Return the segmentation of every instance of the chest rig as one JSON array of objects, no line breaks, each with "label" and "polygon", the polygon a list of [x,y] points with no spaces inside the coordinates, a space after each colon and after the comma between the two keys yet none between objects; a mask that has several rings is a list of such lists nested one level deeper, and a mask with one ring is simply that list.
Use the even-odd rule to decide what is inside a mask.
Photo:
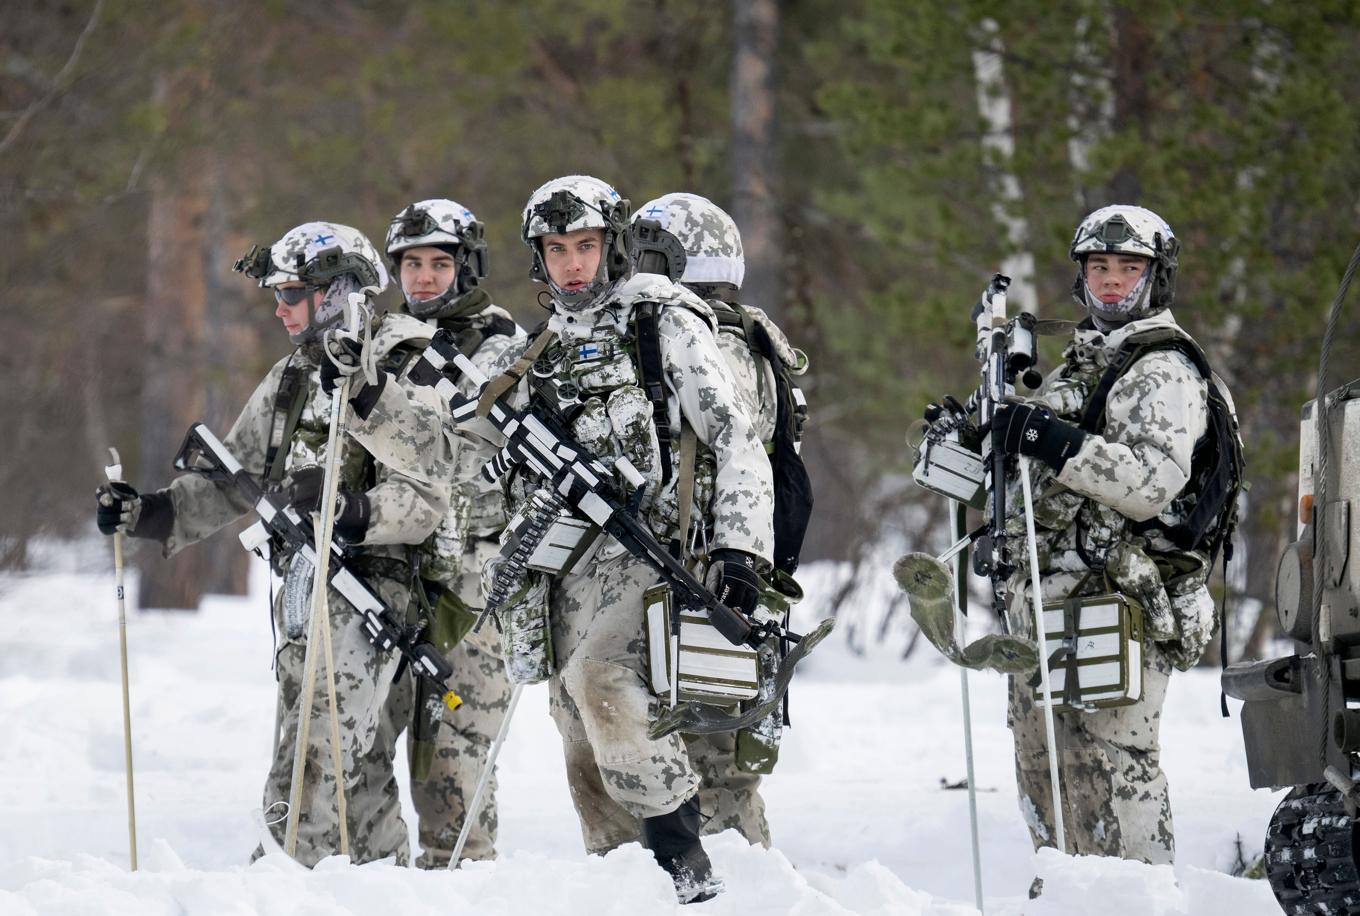
[{"label": "chest rig", "polygon": [[[533,410],[547,412],[568,426],[579,443],[609,467],[619,457],[627,458],[645,481],[639,489],[618,475],[617,484],[636,501],[638,514],[658,537],[678,543],[680,527],[686,527],[693,537],[706,532],[707,507],[711,504],[716,465],[711,450],[702,445],[683,422],[679,431],[672,428],[657,326],[661,305],[644,302],[634,306],[632,317],[623,333],[609,327],[595,329],[586,339],[554,340],[532,365],[528,377]],[[682,501],[699,512],[681,512]]]},{"label": "chest rig", "polygon": [[[278,490],[284,487],[288,476],[304,468],[323,466],[325,459],[325,449],[329,436],[329,416],[330,398],[321,392],[316,367],[316,355],[298,347],[289,357],[281,374],[271,413],[269,440],[266,447],[263,480],[265,487]],[[369,490],[376,482],[376,468],[371,455],[346,436],[338,443],[341,453],[337,469],[340,488],[353,491]],[[412,344],[404,344],[395,348],[378,361],[378,371],[399,374],[420,349]],[[284,563],[288,559],[275,550],[275,563]]]}]

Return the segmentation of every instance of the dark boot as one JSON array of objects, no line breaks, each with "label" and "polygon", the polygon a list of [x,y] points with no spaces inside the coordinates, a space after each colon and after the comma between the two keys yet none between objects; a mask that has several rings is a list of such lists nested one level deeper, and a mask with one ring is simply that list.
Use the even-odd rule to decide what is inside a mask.
[{"label": "dark boot", "polygon": [[700,830],[701,820],[698,794],[685,801],[674,811],[664,815],[644,819],[642,823],[644,838],[659,864],[672,878],[679,901],[683,904],[699,902],[711,899],[724,889],[722,881],[713,876],[711,863],[700,842]]}]

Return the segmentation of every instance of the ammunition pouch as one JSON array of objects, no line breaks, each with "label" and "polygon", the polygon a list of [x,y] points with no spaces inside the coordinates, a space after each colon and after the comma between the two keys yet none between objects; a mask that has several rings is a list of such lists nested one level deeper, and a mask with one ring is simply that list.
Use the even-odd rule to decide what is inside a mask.
[{"label": "ammunition pouch", "polygon": [[[501,634],[501,653],[508,679],[515,685],[529,685],[545,681],[554,673],[555,665],[549,610],[549,579],[545,574],[526,570],[514,590],[495,612],[495,620]],[[489,561],[483,571],[483,582],[488,583],[494,578],[496,567],[505,561],[498,557]]]},{"label": "ammunition pouch", "polygon": [[702,609],[676,608],[671,587],[662,582],[644,591],[643,602],[648,646],[649,684],[655,694],[675,705],[682,701],[724,706],[756,698],[760,692],[756,650],[746,645],[734,645],[719,632]]},{"label": "ammunition pouch", "polygon": [[[1070,597],[1060,601],[1046,602],[1043,607],[1044,643],[1054,710],[1091,710],[1129,705],[1141,699],[1143,667],[1143,608],[1138,601],[1116,592],[1087,597]],[[1028,682],[1036,688],[1041,682],[1037,672]],[[1044,699],[1040,693],[1035,704],[1043,707]]]}]

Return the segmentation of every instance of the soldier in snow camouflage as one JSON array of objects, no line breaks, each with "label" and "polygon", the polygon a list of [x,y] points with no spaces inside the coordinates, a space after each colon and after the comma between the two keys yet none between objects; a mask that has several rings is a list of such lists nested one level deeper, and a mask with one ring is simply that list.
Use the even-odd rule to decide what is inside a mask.
[{"label": "soldier in snow camouflage", "polygon": [[[534,193],[525,209],[523,236],[534,255],[532,277],[548,284],[553,304],[545,332],[554,335],[515,394],[519,403],[572,417],[574,434],[609,463],[614,456],[627,455],[645,479],[638,513],[661,540],[684,540],[709,556],[709,584],[727,592],[729,606],[749,612],[755,605],[754,567],[769,564],[772,547],[772,485],[768,460],[743,409],[715,339],[715,322],[708,304],[661,276],[631,275],[627,249],[627,202],[599,179],[574,176],[549,182]],[[611,538],[603,541],[590,557],[553,575],[548,595],[555,671],[550,684],[551,708],[563,739],[569,777],[588,849],[602,851],[641,835],[671,877],[682,901],[706,899],[720,889],[699,839],[699,775],[680,735],[653,741],[646,733],[661,704],[648,688],[647,651],[642,593],[660,577]],[[635,319],[655,306],[667,425],[678,441],[684,423],[694,431],[698,446],[695,504],[688,531],[679,530],[678,476],[668,472],[635,353]],[[511,484],[522,500],[543,482],[520,479]],[[617,818],[595,816],[597,800]]]},{"label": "soldier in snow camouflage", "polygon": [[[1094,212],[1079,226],[1071,255],[1080,265],[1075,293],[1090,313],[1066,348],[1064,364],[1047,379],[1034,402],[1008,404],[997,412],[992,441],[1007,450],[1039,459],[1034,512],[1044,601],[1117,591],[1140,600],[1145,610],[1143,694],[1133,705],[1084,711],[1063,709],[1055,715],[1068,852],[1132,858],[1159,865],[1173,862],[1174,838],[1167,783],[1159,763],[1158,725],[1171,670],[1195,664],[1218,624],[1207,586],[1209,559],[1205,550],[1178,548],[1167,538],[1195,500],[1190,458],[1207,429],[1207,381],[1188,357],[1173,348],[1146,351],[1115,381],[1108,394],[1103,432],[1088,435],[1077,427],[1110,360],[1131,337],[1157,332],[1182,335],[1170,311],[1178,247],[1169,227],[1155,213],[1121,205]],[[1027,677],[1011,677],[1009,719],[1014,734],[1021,809],[1037,846],[1056,844],[1043,715]],[[1010,619],[1017,632],[1032,635],[1027,566],[1012,577]],[[1007,524],[1016,544],[1024,544],[1024,518],[1014,514]]]},{"label": "soldier in snow camouflage", "polygon": [[[450,685],[464,702],[444,717],[428,742],[417,737],[418,727],[408,728],[408,757],[412,764],[412,798],[417,814],[421,853],[416,865],[427,868],[446,868],[464,820],[464,812],[486,763],[488,751],[508,709],[511,690],[493,630],[464,634],[481,609],[480,576],[483,564],[498,551],[498,538],[506,523],[502,494],[495,485],[484,482],[479,472],[493,452],[485,441],[466,431],[457,436],[449,510],[419,552],[419,573],[433,619],[432,633],[449,660],[454,672]],[[385,241],[389,262],[400,283],[407,310],[427,323],[453,331],[461,348],[486,376],[496,376],[510,364],[512,354],[524,348],[525,333],[505,310],[493,304],[481,282],[486,275],[484,230],[472,211],[452,200],[436,199],[412,203],[393,218]],[[494,778],[461,854],[464,859],[494,859],[498,817]],[[399,732],[426,708],[421,682],[409,679],[396,690],[389,712],[392,728]],[[475,386],[464,377],[457,382],[464,395],[475,395]]]},{"label": "soldier in snow camouflage", "polygon": [[[408,383],[400,353],[426,344],[430,329],[408,316],[388,315],[373,322],[371,349],[378,367],[376,383],[360,382],[353,389],[339,463],[341,500],[336,512],[336,537],[349,546],[351,567],[399,614],[409,607],[410,550],[428,536],[447,509],[453,445],[442,428],[446,409],[431,390]],[[320,466],[325,463],[331,395],[323,390],[323,348],[340,349],[332,337],[351,291],[377,294],[387,282],[377,251],[356,230],[326,222],[300,225],[269,251],[255,250],[241,268],[276,292],[278,314],[297,349],[268,371],[223,441],[249,473],[285,495],[301,512],[314,511],[319,500]],[[359,614],[332,588],[329,595],[351,856],[357,862],[409,855],[393,767],[396,734],[385,726],[382,711],[400,658],[379,653],[364,637]],[[101,516],[111,509],[121,514],[118,527],[132,535],[161,541],[167,557],[219,530],[251,509],[234,492],[188,474],[152,494],[100,491]],[[277,648],[278,701],[274,750],[263,798],[275,840],[281,843],[299,718],[306,626],[286,612],[284,594],[310,590],[310,566],[276,554],[275,571],[286,578],[274,607]],[[340,850],[329,729],[315,727],[311,730],[296,859],[308,866]],[[329,714],[326,690],[314,692],[313,720],[324,723]],[[291,400],[278,395],[286,376],[298,382]],[[291,430],[284,419],[300,405]]]}]

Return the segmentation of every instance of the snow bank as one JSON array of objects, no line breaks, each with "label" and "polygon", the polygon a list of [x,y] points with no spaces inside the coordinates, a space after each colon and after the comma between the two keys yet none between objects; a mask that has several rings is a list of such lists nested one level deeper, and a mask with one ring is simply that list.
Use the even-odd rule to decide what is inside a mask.
[{"label": "snow bank", "polygon": [[[428,873],[377,863],[356,867],[336,857],[308,872],[280,855],[245,864],[258,840],[254,819],[270,748],[274,695],[264,569],[258,566],[253,598],[210,598],[198,614],[131,612],[129,633],[141,870],[128,873],[116,616],[110,575],[100,570],[0,578],[0,725],[7,740],[0,744],[0,913],[220,914],[303,913],[651,914],[677,911],[666,877],[636,845],[597,859],[584,856],[543,687],[526,690],[501,761],[501,859],[452,873]],[[835,634],[807,662],[794,687],[792,718],[778,771],[762,788],[777,849],[753,849],[730,831],[707,844],[728,892],[688,913],[777,914],[956,914],[974,912],[966,792],[944,788],[964,776],[958,673],[923,646],[902,664],[896,649],[857,655]],[[1177,820],[1177,868],[1033,853],[1016,808],[1003,682],[998,676],[970,675],[987,912],[1009,914],[1277,914],[1268,886],[1227,876],[1239,834],[1248,853],[1259,850],[1274,798],[1248,789],[1238,723],[1218,718],[1216,677],[1209,671],[1175,677],[1163,722],[1164,756]],[[815,586],[798,619],[810,621],[826,590]],[[1024,896],[1036,874],[1045,878],[1044,896],[1032,902]],[[835,571],[812,568],[807,583],[835,583]]]}]

